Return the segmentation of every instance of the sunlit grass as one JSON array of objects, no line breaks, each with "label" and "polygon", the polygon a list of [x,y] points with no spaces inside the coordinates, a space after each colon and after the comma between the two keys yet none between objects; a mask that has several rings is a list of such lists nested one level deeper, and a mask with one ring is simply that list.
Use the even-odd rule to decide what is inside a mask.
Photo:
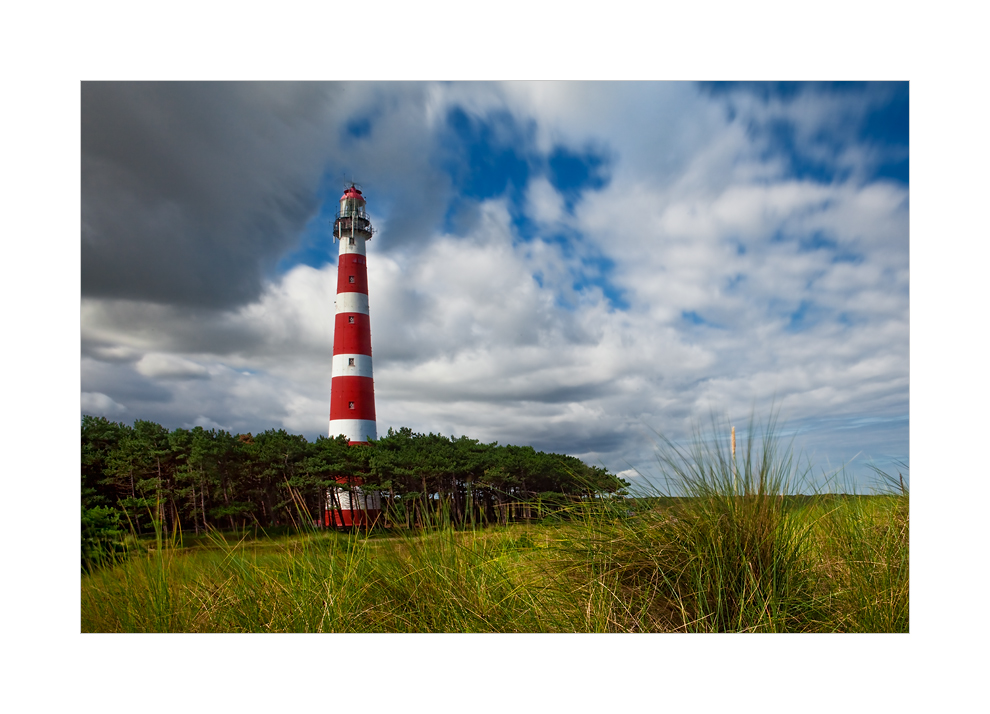
[{"label": "sunlit grass", "polygon": [[774,438],[771,423],[761,439],[751,438],[735,459],[721,443],[699,439],[687,451],[665,441],[660,456],[665,485],[676,485],[678,498],[659,488],[654,498],[591,500],[575,504],[553,521],[459,531],[441,523],[420,530],[362,534],[310,531],[268,538],[215,533],[182,543],[176,534],[159,534],[118,564],[82,576],[82,630],[89,632],[907,632],[909,624],[908,490],[887,475],[888,492],[877,496],[797,495],[807,473]]}]

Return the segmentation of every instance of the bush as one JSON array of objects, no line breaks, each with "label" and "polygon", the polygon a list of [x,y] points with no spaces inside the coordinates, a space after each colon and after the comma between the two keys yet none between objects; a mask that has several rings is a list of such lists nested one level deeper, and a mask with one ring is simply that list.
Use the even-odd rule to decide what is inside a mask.
[{"label": "bush", "polygon": [[98,506],[89,508],[83,507],[81,515],[81,567],[84,572],[121,560],[126,554],[126,548],[124,544],[124,532],[120,526],[120,513],[112,507]]}]

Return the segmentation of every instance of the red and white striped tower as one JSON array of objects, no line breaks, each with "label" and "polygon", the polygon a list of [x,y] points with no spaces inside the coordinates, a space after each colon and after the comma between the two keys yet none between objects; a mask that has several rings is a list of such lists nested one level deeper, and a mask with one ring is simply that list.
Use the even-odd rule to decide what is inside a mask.
[{"label": "red and white striped tower", "polygon": [[[375,231],[365,210],[366,202],[360,190],[352,185],[344,192],[333,228],[334,239],[339,241],[338,271],[332,366],[329,436],[346,435],[351,445],[368,443],[369,439],[377,439],[372,360],[366,256],[366,243]],[[380,503],[376,493],[364,493],[352,483],[349,489],[338,488],[330,495],[331,509],[334,495],[339,503],[339,516],[335,517],[336,525],[348,526],[370,524],[380,515]]]}]

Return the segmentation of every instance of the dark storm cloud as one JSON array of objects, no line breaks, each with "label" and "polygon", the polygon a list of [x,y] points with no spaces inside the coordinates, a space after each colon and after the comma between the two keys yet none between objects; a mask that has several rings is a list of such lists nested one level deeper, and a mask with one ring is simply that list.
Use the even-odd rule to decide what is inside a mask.
[{"label": "dark storm cloud", "polygon": [[[602,453],[602,454],[620,452],[627,444],[631,435],[623,431],[613,430],[595,432],[580,424],[567,424],[555,429],[547,428],[531,434],[530,442],[536,449],[558,453],[575,454]],[[519,434],[511,434],[510,439],[519,440]],[[592,459],[588,459],[588,464],[599,465]]]},{"label": "dark storm cloud", "polygon": [[209,83],[87,83],[82,85],[82,295],[215,307],[237,305],[259,296],[264,273],[298,238],[298,233],[319,205],[316,193],[330,148],[324,126],[340,87],[336,85]]}]

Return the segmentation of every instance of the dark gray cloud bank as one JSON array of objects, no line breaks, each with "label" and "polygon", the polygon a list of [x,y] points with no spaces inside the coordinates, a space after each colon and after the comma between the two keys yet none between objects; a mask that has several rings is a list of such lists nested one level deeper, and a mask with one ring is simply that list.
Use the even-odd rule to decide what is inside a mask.
[{"label": "dark gray cloud bank", "polygon": [[173,305],[229,307],[259,298],[264,271],[297,242],[300,232],[319,205],[314,190],[324,169],[325,153],[312,150],[320,141],[338,88],[228,83],[83,83],[82,95],[83,248],[82,269],[84,296],[146,301]]},{"label": "dark gray cloud bank", "polygon": [[779,91],[648,83],[301,83],[83,83],[82,99],[82,410],[120,420],[153,419],[171,427],[198,424],[244,432],[281,427],[313,438],[326,428],[336,259],[328,230],[344,180],[361,181],[378,231],[368,250],[379,428],[406,426],[568,452],[617,470],[654,470],[655,429],[680,439],[714,410],[742,428],[753,409],[765,417],[775,405],[797,441],[823,467],[871,458],[883,465],[907,458],[908,324],[906,137],[898,138],[902,85],[787,88]]}]

